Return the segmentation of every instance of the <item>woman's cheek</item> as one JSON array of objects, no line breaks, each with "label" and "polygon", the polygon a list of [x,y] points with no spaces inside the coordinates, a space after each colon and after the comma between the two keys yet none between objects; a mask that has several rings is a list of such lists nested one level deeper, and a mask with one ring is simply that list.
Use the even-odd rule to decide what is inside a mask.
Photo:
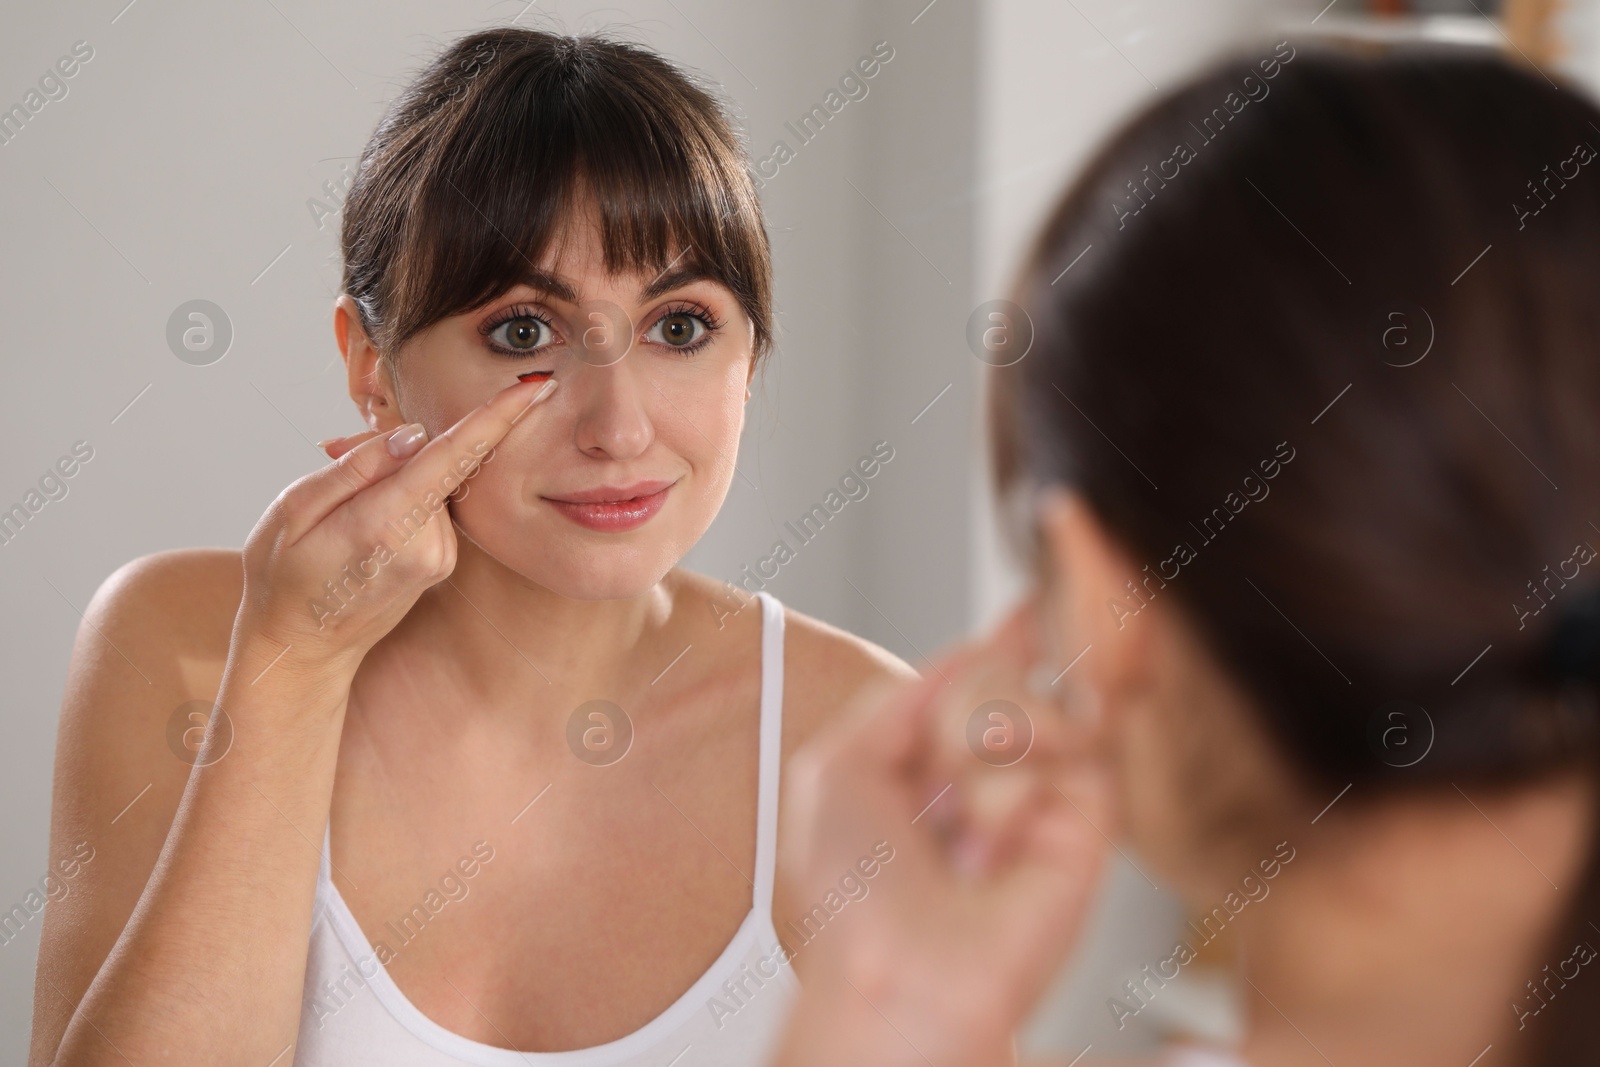
[{"label": "woman's cheek", "polygon": [[703,368],[683,367],[657,378],[652,387],[668,402],[659,406],[656,413],[658,435],[667,436],[661,432],[669,427],[672,450],[685,457],[697,471],[717,470],[728,478],[732,477],[743,427],[745,378],[743,372],[719,366],[714,374],[692,373]]},{"label": "woman's cheek", "polygon": [[505,458],[496,451],[487,463],[480,463],[478,468],[451,499],[451,516],[478,541],[483,533],[496,529],[503,524],[503,517],[508,510],[506,501],[507,483],[503,476],[504,468],[499,466]]},{"label": "woman's cheek", "polygon": [[551,454],[550,443],[540,435],[517,425],[496,445],[485,451],[475,470],[471,472],[453,501],[453,516],[471,533],[494,537],[497,531],[513,529],[517,521],[530,515],[536,502],[532,497],[538,490],[537,472],[540,456]]}]

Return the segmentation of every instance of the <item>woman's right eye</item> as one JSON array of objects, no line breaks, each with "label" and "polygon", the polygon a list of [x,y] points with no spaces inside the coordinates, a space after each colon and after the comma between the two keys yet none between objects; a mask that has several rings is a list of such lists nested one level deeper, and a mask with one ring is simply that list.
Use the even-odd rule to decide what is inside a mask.
[{"label": "woman's right eye", "polygon": [[494,326],[488,335],[490,339],[500,351],[509,355],[520,356],[534,353],[554,342],[554,334],[549,324],[536,317],[520,315],[508,319]]}]

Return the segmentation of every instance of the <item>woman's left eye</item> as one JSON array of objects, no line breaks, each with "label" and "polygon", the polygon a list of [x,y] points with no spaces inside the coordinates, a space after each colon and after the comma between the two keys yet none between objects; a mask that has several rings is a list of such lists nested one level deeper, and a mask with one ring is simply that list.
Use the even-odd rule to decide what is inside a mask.
[{"label": "woman's left eye", "polygon": [[674,348],[691,348],[704,339],[709,330],[705,322],[696,314],[686,311],[670,312],[658,320],[646,335],[648,340]]}]

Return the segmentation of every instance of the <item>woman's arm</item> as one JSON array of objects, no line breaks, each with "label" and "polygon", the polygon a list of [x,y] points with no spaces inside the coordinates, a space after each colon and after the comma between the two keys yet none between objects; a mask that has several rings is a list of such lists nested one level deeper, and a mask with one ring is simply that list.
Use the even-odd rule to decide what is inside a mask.
[{"label": "woman's arm", "polygon": [[[225,656],[230,612],[217,619],[230,585],[235,609],[239,602],[238,554],[182,554],[135,561],[108,580],[89,607],[75,646],[59,728],[50,856],[79,860],[76,876],[60,880],[67,893],[46,907],[36,982],[31,1063],[242,1062],[278,1042],[258,1063],[267,1064],[296,1033],[322,827],[328,808],[347,681],[272,670],[250,683],[279,651],[246,641],[235,649],[219,689],[196,688],[186,664],[217,663],[215,641],[195,632],[202,624],[219,625]],[[233,727],[232,745],[217,763],[189,768],[180,731],[177,751],[169,750],[168,721],[179,712],[179,730],[200,729],[178,710],[201,693],[214,693]]]},{"label": "woman's arm", "polygon": [[[232,1063],[258,1067],[278,1062],[296,1039],[321,836],[329,813],[339,740],[351,681],[365,655],[455,563],[454,532],[443,504],[530,407],[555,387],[549,382],[514,385],[470,413],[435,441],[366,433],[336,461],[284,490],[252,532],[243,550],[243,578],[218,697],[233,734],[224,756],[207,747],[190,772],[156,858],[149,847],[167,812],[137,817],[123,861],[97,882],[86,882],[42,949],[39,985],[57,1000],[35,1031],[33,1064]],[[135,784],[120,765],[131,722],[148,731],[171,695],[184,605],[165,606],[132,579],[108,583],[84,623],[67,689],[53,824],[54,848],[72,848],[71,837],[94,833],[112,797]],[[328,590],[359,567],[361,595],[333,602]],[[161,686],[118,646],[125,643],[159,668]],[[109,771],[120,791],[110,795],[96,783],[96,771]],[[220,746],[219,719],[212,719],[206,744]]]}]

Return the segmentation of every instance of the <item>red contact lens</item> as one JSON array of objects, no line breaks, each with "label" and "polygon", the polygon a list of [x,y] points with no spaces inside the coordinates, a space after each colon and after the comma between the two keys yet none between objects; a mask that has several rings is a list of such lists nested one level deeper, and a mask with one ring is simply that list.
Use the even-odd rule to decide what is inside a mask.
[{"label": "red contact lens", "polygon": [[553,371],[549,370],[541,370],[539,371],[531,371],[517,375],[518,379],[523,382],[532,381],[542,381],[547,380],[553,376]]}]

